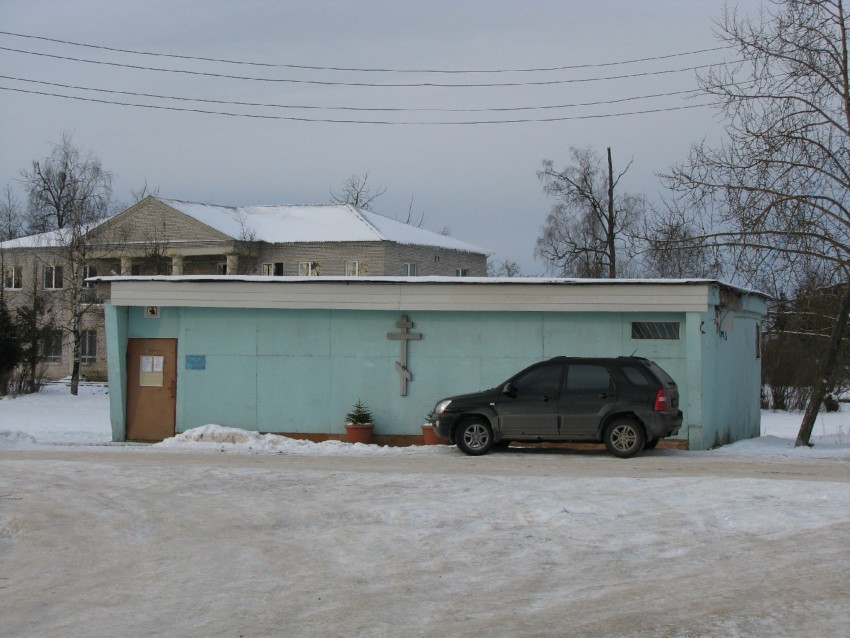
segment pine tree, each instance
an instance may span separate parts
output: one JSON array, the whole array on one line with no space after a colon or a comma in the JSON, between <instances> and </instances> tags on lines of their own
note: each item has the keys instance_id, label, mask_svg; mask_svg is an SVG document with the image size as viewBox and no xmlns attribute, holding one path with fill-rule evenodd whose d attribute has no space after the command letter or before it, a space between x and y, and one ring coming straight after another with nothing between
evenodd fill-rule
<instances>
[{"instance_id":1,"label":"pine tree","mask_svg":"<svg viewBox=\"0 0 850 638\"><path fill-rule=\"evenodd\" d=\"M366 424L372 422L372 412L358 399L354 406L352 412L348 413L346 416L347 423L354 424Z\"/></svg>"},{"instance_id":2,"label":"pine tree","mask_svg":"<svg viewBox=\"0 0 850 638\"><path fill-rule=\"evenodd\" d=\"M0 298L0 395L7 394L11 374L22 358L22 349L18 332L4 301Z\"/></svg>"}]
</instances>

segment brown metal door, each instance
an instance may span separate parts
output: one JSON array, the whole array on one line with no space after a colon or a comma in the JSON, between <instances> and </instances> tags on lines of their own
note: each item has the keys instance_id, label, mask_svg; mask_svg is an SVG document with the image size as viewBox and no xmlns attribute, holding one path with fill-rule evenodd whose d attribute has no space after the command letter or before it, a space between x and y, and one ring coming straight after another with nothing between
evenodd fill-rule
<instances>
[{"instance_id":1,"label":"brown metal door","mask_svg":"<svg viewBox=\"0 0 850 638\"><path fill-rule=\"evenodd\" d=\"M127 356L127 394L126 439L136 441L159 441L175 435L177 339L128 339Z\"/></svg>"}]
</instances>

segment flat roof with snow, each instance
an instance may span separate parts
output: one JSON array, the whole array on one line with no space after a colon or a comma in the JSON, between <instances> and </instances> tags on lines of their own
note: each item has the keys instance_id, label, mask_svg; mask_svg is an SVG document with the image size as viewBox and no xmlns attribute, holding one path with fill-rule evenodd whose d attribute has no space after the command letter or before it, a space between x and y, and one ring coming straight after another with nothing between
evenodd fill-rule
<instances>
[{"instance_id":1,"label":"flat roof with snow","mask_svg":"<svg viewBox=\"0 0 850 638\"><path fill-rule=\"evenodd\" d=\"M251 308L327 308L373 310L543 311L551 312L582 311L704 312L710 304L718 303L719 290L726 290L737 295L757 298L762 303L768 298L765 294L709 279L664 280L642 279L478 278L450 277L300 277L226 276L124 276L100 277L93 279L109 290L102 293L113 305L130 306L242 307Z\"/></svg>"}]
</instances>

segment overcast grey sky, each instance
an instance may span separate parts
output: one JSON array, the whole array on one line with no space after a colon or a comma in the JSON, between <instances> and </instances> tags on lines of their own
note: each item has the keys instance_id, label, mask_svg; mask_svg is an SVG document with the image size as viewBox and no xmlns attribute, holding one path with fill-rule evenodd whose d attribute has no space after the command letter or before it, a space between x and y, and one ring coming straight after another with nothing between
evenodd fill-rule
<instances>
[{"instance_id":1,"label":"overcast grey sky","mask_svg":"<svg viewBox=\"0 0 850 638\"><path fill-rule=\"evenodd\" d=\"M621 188L657 199L660 187L655 174L684 158L691 142L723 132L712 108L690 108L708 100L671 94L696 88L694 67L728 60L735 54L721 50L629 63L624 62L718 47L711 22L723 12L722 0L496 1L398 1L179 0L120 2L113 0L0 0L0 88L0 107L0 186L13 182L31 161L45 156L64 131L72 134L77 147L94 152L115 176L115 197L124 201L146 181L164 197L232 205L324 203L349 175L369 172L369 182L388 191L374 203L377 213L404 219L410 203L429 231L449 227L454 237L491 249L494 259L518 261L525 274L544 274L544 264L533 259L534 244L551 206L535 174L544 158L561 167L571 146L612 147L616 167L634 162ZM275 65L262 66L134 54L37 39L48 38L114 49ZM267 117L239 117L105 104L90 99ZM393 124L340 123L269 118L397 122ZM225 104L129 95L118 92L230 102ZM497 71L501 73L422 73L409 70ZM738 5L752 12L759 0L744 0ZM337 71L327 67L406 71ZM83 97L84 101L20 91ZM505 71L592 65L544 71ZM449 87L434 84L501 85ZM278 106L244 106L234 101ZM619 115L657 109L661 112ZM502 123L446 124L477 121Z\"/></svg>"}]
</instances>

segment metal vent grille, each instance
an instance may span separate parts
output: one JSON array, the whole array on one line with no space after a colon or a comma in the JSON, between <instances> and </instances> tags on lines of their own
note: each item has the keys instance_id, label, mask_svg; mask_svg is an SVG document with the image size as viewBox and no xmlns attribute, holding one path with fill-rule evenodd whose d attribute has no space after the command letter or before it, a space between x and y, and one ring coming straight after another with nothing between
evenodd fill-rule
<instances>
[{"instance_id":1,"label":"metal vent grille","mask_svg":"<svg viewBox=\"0 0 850 638\"><path fill-rule=\"evenodd\" d=\"M644 340L648 339L663 340L678 340L680 337L680 322L632 322L632 339L640 339Z\"/></svg>"}]
</instances>

